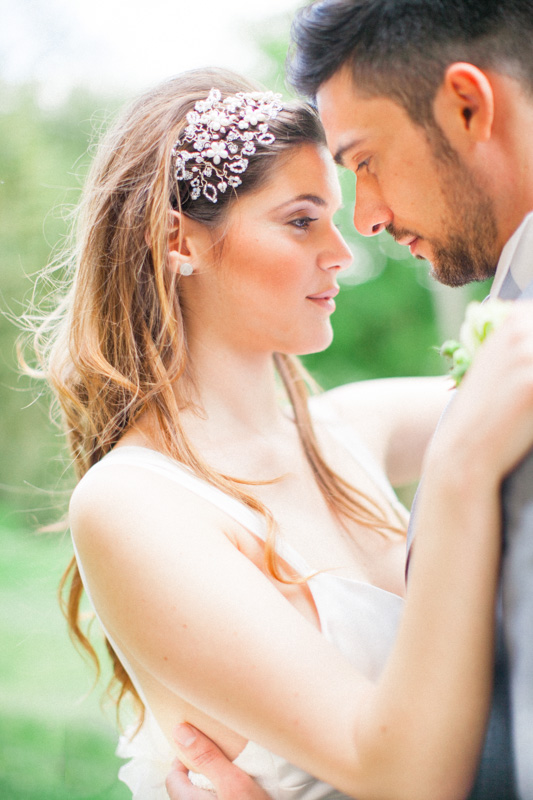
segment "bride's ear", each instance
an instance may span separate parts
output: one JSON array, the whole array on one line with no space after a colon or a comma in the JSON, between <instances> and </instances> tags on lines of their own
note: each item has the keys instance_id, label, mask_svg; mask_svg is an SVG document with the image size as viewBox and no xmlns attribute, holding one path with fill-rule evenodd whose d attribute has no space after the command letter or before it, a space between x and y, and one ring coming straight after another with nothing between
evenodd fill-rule
<instances>
[{"instance_id":1,"label":"bride's ear","mask_svg":"<svg viewBox=\"0 0 533 800\"><path fill-rule=\"evenodd\" d=\"M173 210L170 212L171 218L171 225L168 243L168 268L173 272L185 276L191 275L194 270L193 260L195 247L193 241L193 230L192 221L179 212Z\"/></svg>"}]
</instances>

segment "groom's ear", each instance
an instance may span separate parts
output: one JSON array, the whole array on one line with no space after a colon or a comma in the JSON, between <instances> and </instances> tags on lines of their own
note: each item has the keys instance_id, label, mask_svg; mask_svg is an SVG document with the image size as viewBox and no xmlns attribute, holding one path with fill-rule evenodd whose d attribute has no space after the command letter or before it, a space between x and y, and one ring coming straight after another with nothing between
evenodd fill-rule
<instances>
[{"instance_id":1,"label":"groom's ear","mask_svg":"<svg viewBox=\"0 0 533 800\"><path fill-rule=\"evenodd\" d=\"M457 61L448 67L434 100L433 108L435 120L446 136L452 147L460 153L477 143L487 142L491 136L494 119L494 92L490 81L484 72L472 64Z\"/></svg>"}]
</instances>

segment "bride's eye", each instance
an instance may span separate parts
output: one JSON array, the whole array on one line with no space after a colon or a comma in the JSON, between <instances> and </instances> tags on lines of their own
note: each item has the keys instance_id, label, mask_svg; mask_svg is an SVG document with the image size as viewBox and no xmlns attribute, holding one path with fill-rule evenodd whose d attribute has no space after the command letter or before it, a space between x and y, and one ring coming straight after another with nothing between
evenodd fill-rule
<instances>
[{"instance_id":1,"label":"bride's eye","mask_svg":"<svg viewBox=\"0 0 533 800\"><path fill-rule=\"evenodd\" d=\"M291 220L290 224L299 229L307 229L311 223L318 220L318 218L313 218L306 216Z\"/></svg>"}]
</instances>

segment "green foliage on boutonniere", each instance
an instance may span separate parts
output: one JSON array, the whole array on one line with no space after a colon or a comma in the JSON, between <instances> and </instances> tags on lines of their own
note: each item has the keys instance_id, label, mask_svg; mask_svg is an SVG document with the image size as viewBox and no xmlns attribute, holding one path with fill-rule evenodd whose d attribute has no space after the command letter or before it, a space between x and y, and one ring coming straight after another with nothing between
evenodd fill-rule
<instances>
[{"instance_id":1,"label":"green foliage on boutonniere","mask_svg":"<svg viewBox=\"0 0 533 800\"><path fill-rule=\"evenodd\" d=\"M472 302L467 306L465 318L460 330L459 340L448 340L443 343L440 349L440 354L451 362L449 373L458 387L473 359L476 352L488 335L500 325L507 316L511 307L511 302L495 299L491 299L484 303Z\"/></svg>"}]
</instances>

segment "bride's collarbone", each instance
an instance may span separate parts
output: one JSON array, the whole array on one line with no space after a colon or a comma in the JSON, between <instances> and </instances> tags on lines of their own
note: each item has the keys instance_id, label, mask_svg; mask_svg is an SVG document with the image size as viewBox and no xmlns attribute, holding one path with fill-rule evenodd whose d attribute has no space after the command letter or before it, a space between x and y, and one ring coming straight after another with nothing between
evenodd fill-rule
<instances>
[{"instance_id":1,"label":"bride's collarbone","mask_svg":"<svg viewBox=\"0 0 533 800\"><path fill-rule=\"evenodd\" d=\"M278 533L313 570L329 570L343 576L369 582L388 583L388 577L376 576L376 560L388 560L389 549L395 544L376 530L346 518L341 520L328 504L318 485L312 469L302 449L294 447L293 441L280 442L278 436L275 442L269 442L243 455L243 448L238 448L228 457L228 453L212 466L225 474L241 480L248 475L250 483L243 483L242 488L262 502L274 518ZM368 476L348 454L327 439L324 443L325 455L334 471L379 505L387 513L386 502ZM249 532L244 530L230 537L235 544L257 563L258 559L255 545L250 549ZM215 523L221 513L212 508L208 515ZM141 444L137 439L131 437L122 444ZM390 520L394 525L393 514L389 510ZM263 543L255 542L262 551ZM199 504L206 510L203 499Z\"/></svg>"},{"instance_id":2,"label":"bride's collarbone","mask_svg":"<svg viewBox=\"0 0 533 800\"><path fill-rule=\"evenodd\" d=\"M283 480L268 486L253 487L255 495L267 506L275 521L278 536L298 553L312 571L326 570L340 576L384 586L396 585L395 574L404 555L404 541L402 536L390 536L374 527L370 527L347 517L342 518L331 509L314 480L303 480L293 475L287 475Z\"/></svg>"}]
</instances>

